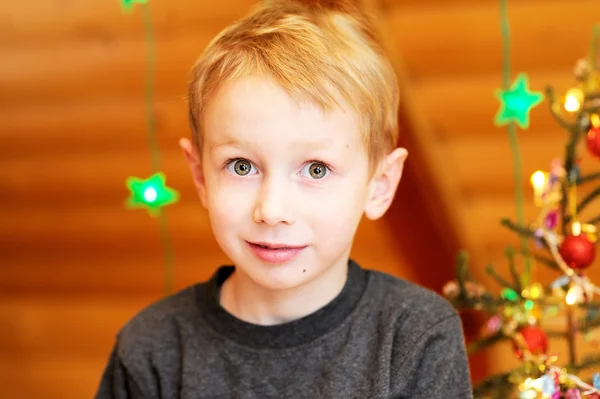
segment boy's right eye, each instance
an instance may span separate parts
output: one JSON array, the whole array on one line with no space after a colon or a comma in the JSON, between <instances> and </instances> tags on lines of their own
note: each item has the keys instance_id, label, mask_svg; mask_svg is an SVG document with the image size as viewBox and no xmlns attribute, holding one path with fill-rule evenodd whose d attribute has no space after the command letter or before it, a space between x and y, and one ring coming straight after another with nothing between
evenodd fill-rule
<instances>
[{"instance_id":1,"label":"boy's right eye","mask_svg":"<svg viewBox=\"0 0 600 399\"><path fill-rule=\"evenodd\" d=\"M249 161L245 159L233 159L235 160L228 161L226 167L229 172L236 174L240 176L245 176L251 174L255 174L257 171L253 164Z\"/></svg>"}]
</instances>

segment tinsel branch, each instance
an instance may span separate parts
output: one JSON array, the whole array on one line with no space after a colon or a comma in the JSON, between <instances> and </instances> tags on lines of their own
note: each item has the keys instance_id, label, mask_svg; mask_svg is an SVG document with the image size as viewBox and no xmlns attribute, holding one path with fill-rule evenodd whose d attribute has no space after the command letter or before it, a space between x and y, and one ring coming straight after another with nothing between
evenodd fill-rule
<instances>
[{"instance_id":1,"label":"tinsel branch","mask_svg":"<svg viewBox=\"0 0 600 399\"><path fill-rule=\"evenodd\" d=\"M530 238L535 238L535 231L526 227L520 226L516 224L509 219L505 218L501 218L501 225L517 233L522 236ZM542 242L543 248L549 250L548 246L546 242Z\"/></svg>"},{"instance_id":2,"label":"tinsel branch","mask_svg":"<svg viewBox=\"0 0 600 399\"><path fill-rule=\"evenodd\" d=\"M585 197L582 200L577 206L577 214L580 214L590 202L594 200L599 194L600 196L600 186L598 187L597 187L592 191ZM571 221L571 216L565 216L565 223L567 223Z\"/></svg>"},{"instance_id":3,"label":"tinsel branch","mask_svg":"<svg viewBox=\"0 0 600 399\"><path fill-rule=\"evenodd\" d=\"M594 218L587 221L586 224L589 224L594 225L600 222L600 215Z\"/></svg>"},{"instance_id":4,"label":"tinsel branch","mask_svg":"<svg viewBox=\"0 0 600 399\"><path fill-rule=\"evenodd\" d=\"M600 354L593 354L595 355L590 355L585 357L582 361L574 365L569 365L567 368L572 371L576 373L582 370L583 370L595 367L600 366Z\"/></svg>"},{"instance_id":5,"label":"tinsel branch","mask_svg":"<svg viewBox=\"0 0 600 399\"><path fill-rule=\"evenodd\" d=\"M583 333L585 333L596 328L600 327L600 307L596 306L591 306L593 307L588 308L588 311L585 317L578 321L578 330Z\"/></svg>"},{"instance_id":6,"label":"tinsel branch","mask_svg":"<svg viewBox=\"0 0 600 399\"><path fill-rule=\"evenodd\" d=\"M579 185L581 185L595 180L600 178L600 172L596 172L583 176L579 177L576 184Z\"/></svg>"},{"instance_id":7,"label":"tinsel branch","mask_svg":"<svg viewBox=\"0 0 600 399\"><path fill-rule=\"evenodd\" d=\"M535 253L534 257L537 261L558 271L562 271L558 265L554 259L548 258L542 255L536 254Z\"/></svg>"},{"instance_id":8,"label":"tinsel branch","mask_svg":"<svg viewBox=\"0 0 600 399\"><path fill-rule=\"evenodd\" d=\"M490 377L484 380L473 389L474 399L490 398L490 394L495 395L491 398L498 399L506 399L513 390L513 386L509 380L510 372L499 374Z\"/></svg>"},{"instance_id":9,"label":"tinsel branch","mask_svg":"<svg viewBox=\"0 0 600 399\"><path fill-rule=\"evenodd\" d=\"M492 264L488 264L485 268L486 273L496 280L497 283L501 286L510 288L518 292L521 292L515 285L510 283L501 276L497 274Z\"/></svg>"},{"instance_id":10,"label":"tinsel branch","mask_svg":"<svg viewBox=\"0 0 600 399\"><path fill-rule=\"evenodd\" d=\"M509 269L513 279L517 293L522 291L521 282L518 271L517 271L515 263L515 249L509 245L505 250L505 257L507 258L509 265Z\"/></svg>"},{"instance_id":11,"label":"tinsel branch","mask_svg":"<svg viewBox=\"0 0 600 399\"><path fill-rule=\"evenodd\" d=\"M586 206L595 198L599 195L600 195L600 187L597 187L585 197L583 199L577 206L577 213L581 213Z\"/></svg>"},{"instance_id":12,"label":"tinsel branch","mask_svg":"<svg viewBox=\"0 0 600 399\"><path fill-rule=\"evenodd\" d=\"M556 102L556 98L554 90L551 86L547 86L545 92L546 90L546 95L549 101L548 102L551 114L561 127L571 132L577 131L577 125L571 124L564 119L557 111Z\"/></svg>"}]
</instances>

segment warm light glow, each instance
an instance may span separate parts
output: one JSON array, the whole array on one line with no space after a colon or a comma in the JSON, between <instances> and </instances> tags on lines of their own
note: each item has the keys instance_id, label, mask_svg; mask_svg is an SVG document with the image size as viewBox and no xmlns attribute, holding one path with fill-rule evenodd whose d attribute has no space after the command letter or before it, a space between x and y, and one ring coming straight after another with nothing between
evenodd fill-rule
<instances>
[{"instance_id":1,"label":"warm light glow","mask_svg":"<svg viewBox=\"0 0 600 399\"><path fill-rule=\"evenodd\" d=\"M600 127L600 116L597 114L592 114L590 117L590 121L592 126L598 128L596 127Z\"/></svg>"},{"instance_id":2,"label":"warm light glow","mask_svg":"<svg viewBox=\"0 0 600 399\"><path fill-rule=\"evenodd\" d=\"M573 305L579 302L582 296L582 290L580 286L576 285L573 285L569 290L566 296L565 300L568 305Z\"/></svg>"},{"instance_id":3,"label":"warm light glow","mask_svg":"<svg viewBox=\"0 0 600 399\"><path fill-rule=\"evenodd\" d=\"M536 299L540 297L543 290L541 284L537 283L530 287L530 297L534 299Z\"/></svg>"},{"instance_id":4,"label":"warm light glow","mask_svg":"<svg viewBox=\"0 0 600 399\"><path fill-rule=\"evenodd\" d=\"M535 171L532 175L530 180L532 185L533 185L534 189L539 190L543 189L543 188L545 184L546 176L544 172L540 171Z\"/></svg>"},{"instance_id":5,"label":"warm light glow","mask_svg":"<svg viewBox=\"0 0 600 399\"><path fill-rule=\"evenodd\" d=\"M546 173L539 171L535 171L531 176L530 181L533 187L534 193L534 202L536 206L540 206L542 203L542 197L544 193L546 186L547 180Z\"/></svg>"},{"instance_id":6,"label":"warm light glow","mask_svg":"<svg viewBox=\"0 0 600 399\"><path fill-rule=\"evenodd\" d=\"M574 236L578 236L580 235L582 230L581 227L581 223L577 221L572 223L572 233Z\"/></svg>"},{"instance_id":7,"label":"warm light glow","mask_svg":"<svg viewBox=\"0 0 600 399\"><path fill-rule=\"evenodd\" d=\"M565 109L569 112L575 112L579 110L581 106L581 103L583 99L583 93L578 89L571 89L567 92L564 105Z\"/></svg>"}]
</instances>

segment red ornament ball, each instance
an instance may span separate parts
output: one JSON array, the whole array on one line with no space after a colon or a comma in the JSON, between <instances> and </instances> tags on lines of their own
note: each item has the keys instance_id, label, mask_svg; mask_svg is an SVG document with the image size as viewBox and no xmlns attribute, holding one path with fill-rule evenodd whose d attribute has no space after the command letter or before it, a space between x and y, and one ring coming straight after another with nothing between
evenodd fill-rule
<instances>
[{"instance_id":1,"label":"red ornament ball","mask_svg":"<svg viewBox=\"0 0 600 399\"><path fill-rule=\"evenodd\" d=\"M595 246L588 238L586 234L581 234L579 235L570 235L565 237L559 249L559 252L564 261L573 269L578 270L584 269L591 265L594 260L596 251Z\"/></svg>"},{"instance_id":2,"label":"red ornament ball","mask_svg":"<svg viewBox=\"0 0 600 399\"><path fill-rule=\"evenodd\" d=\"M593 155L598 158L600 158L600 127L591 127L586 136L586 140L588 151Z\"/></svg>"},{"instance_id":3,"label":"red ornament ball","mask_svg":"<svg viewBox=\"0 0 600 399\"><path fill-rule=\"evenodd\" d=\"M537 355L546 354L548 347L548 339L546 334L543 330L536 326L523 326L518 331L522 336L528 349L532 354ZM513 348L517 357L520 358L524 355L515 341L513 344Z\"/></svg>"}]
</instances>

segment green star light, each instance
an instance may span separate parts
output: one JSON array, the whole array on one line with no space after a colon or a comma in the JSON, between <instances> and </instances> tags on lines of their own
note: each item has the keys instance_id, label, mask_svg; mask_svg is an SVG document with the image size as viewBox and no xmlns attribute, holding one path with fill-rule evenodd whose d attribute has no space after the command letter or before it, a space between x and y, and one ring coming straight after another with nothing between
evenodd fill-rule
<instances>
[{"instance_id":1,"label":"green star light","mask_svg":"<svg viewBox=\"0 0 600 399\"><path fill-rule=\"evenodd\" d=\"M541 103L544 97L543 93L529 91L528 86L529 85L527 74L521 73L516 78L509 90L496 90L495 94L502 103L495 117L494 122L495 126L502 126L512 121L516 122L519 127L526 130L529 126L529 113L531 109Z\"/></svg>"},{"instance_id":2,"label":"green star light","mask_svg":"<svg viewBox=\"0 0 600 399\"><path fill-rule=\"evenodd\" d=\"M177 202L179 198L179 193L175 190L170 188L165 185L165 175L161 171L144 180L134 177L128 177L126 184L132 195L127 199L126 206L130 209L145 208L151 216L155 217L159 215L161 207Z\"/></svg>"},{"instance_id":3,"label":"green star light","mask_svg":"<svg viewBox=\"0 0 600 399\"><path fill-rule=\"evenodd\" d=\"M143 4L148 2L148 0L119 0L120 3L122 8L125 12L129 12L132 10L133 6L136 2L138 4Z\"/></svg>"}]
</instances>

